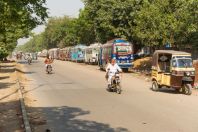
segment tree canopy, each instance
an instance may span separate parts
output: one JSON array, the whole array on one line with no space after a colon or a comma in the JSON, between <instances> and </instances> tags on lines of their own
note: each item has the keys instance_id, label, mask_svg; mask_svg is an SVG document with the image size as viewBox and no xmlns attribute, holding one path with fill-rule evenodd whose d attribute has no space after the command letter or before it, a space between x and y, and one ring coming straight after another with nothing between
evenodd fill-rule
<instances>
[{"instance_id":1,"label":"tree canopy","mask_svg":"<svg viewBox=\"0 0 198 132\"><path fill-rule=\"evenodd\" d=\"M80 10L79 18L71 18L66 16L59 18L51 18L46 26L46 30L41 35L44 42L39 44L45 46L39 46L48 48L59 47L61 48L67 46L74 45L80 43L88 45L95 42L99 42L104 43L109 40L113 38L118 37L124 38L136 44L148 46L156 46L158 47L163 46L168 43L175 47L190 45L198 47L197 40L198 42L198 20L197 22L198 14L198 0L168 0L164 1L160 0L83 0L85 7ZM37 39L36 37L32 39Z\"/></svg>"},{"instance_id":2,"label":"tree canopy","mask_svg":"<svg viewBox=\"0 0 198 132\"><path fill-rule=\"evenodd\" d=\"M47 11L47 7L46 9L45 4L46 0L0 0L0 48L5 50L3 51L7 53L7 54L12 51L16 47L18 38L28 37L30 34L32 29L33 29L38 25L43 24L48 16ZM0 53L1 54L0 58L3 58L2 53Z\"/></svg>"}]
</instances>

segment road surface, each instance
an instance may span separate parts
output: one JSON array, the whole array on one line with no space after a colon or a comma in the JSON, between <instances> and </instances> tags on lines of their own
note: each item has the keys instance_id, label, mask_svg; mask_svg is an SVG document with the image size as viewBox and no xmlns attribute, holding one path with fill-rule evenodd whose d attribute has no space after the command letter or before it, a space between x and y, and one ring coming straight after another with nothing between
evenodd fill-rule
<instances>
[{"instance_id":1,"label":"road surface","mask_svg":"<svg viewBox=\"0 0 198 132\"><path fill-rule=\"evenodd\" d=\"M89 132L115 132L113 131L122 132L128 131L133 132L198 132L198 97L195 92L190 96L176 93L172 90L163 89L159 92L154 92L150 89L151 84L143 79L141 79L130 73L123 73L122 80L123 93L120 95L106 91L105 72L98 70L98 66L92 66L88 65L56 60L53 65L53 74L50 75L45 73L43 59L39 59L30 65L24 63L25 69L25 74L29 77L28 93L31 94L35 101L35 105L33 109L38 110L43 113L44 116L47 121L48 128L53 132L76 132L80 131Z\"/></svg>"}]
</instances>

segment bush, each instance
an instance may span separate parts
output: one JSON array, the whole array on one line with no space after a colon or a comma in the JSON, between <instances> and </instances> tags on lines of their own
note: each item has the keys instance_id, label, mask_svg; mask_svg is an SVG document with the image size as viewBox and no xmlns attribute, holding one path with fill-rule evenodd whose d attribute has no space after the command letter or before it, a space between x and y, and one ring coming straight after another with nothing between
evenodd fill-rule
<instances>
[{"instance_id":1,"label":"bush","mask_svg":"<svg viewBox=\"0 0 198 132\"><path fill-rule=\"evenodd\" d=\"M4 48L0 47L0 59L1 61L8 56L8 51Z\"/></svg>"}]
</instances>

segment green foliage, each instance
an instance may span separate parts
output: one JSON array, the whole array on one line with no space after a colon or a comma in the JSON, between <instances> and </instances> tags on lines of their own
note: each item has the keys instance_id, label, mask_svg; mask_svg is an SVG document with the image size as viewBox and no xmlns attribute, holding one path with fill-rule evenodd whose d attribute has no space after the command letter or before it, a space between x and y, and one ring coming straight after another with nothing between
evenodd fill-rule
<instances>
[{"instance_id":1,"label":"green foliage","mask_svg":"<svg viewBox=\"0 0 198 132\"><path fill-rule=\"evenodd\" d=\"M66 16L62 18L53 18L49 19L47 26L46 24L46 29L43 36L44 42L45 47L50 48L61 47L59 48L64 47L69 45L73 45L77 39L75 36L76 31L75 30L75 24L76 20Z\"/></svg>"},{"instance_id":2,"label":"green foliage","mask_svg":"<svg viewBox=\"0 0 198 132\"><path fill-rule=\"evenodd\" d=\"M10 52L15 48L17 44L17 40L20 38L29 36L30 33L32 29L33 29L38 25L43 24L45 20L48 16L47 13L47 9L44 5L46 1L44 0L1 0L0 3L0 47L4 47L8 52Z\"/></svg>"},{"instance_id":3,"label":"green foliage","mask_svg":"<svg viewBox=\"0 0 198 132\"><path fill-rule=\"evenodd\" d=\"M7 48L1 47L0 48L0 61L1 61L6 57L7 57L9 53L8 52L6 49Z\"/></svg>"},{"instance_id":4,"label":"green foliage","mask_svg":"<svg viewBox=\"0 0 198 132\"><path fill-rule=\"evenodd\" d=\"M18 51L31 52L37 52L41 50L46 48L45 46L44 48L43 42L44 44L43 35L44 35L42 32L41 34L33 36L28 42L24 45L17 46L16 50Z\"/></svg>"},{"instance_id":5,"label":"green foliage","mask_svg":"<svg viewBox=\"0 0 198 132\"><path fill-rule=\"evenodd\" d=\"M135 36L137 36L142 40L147 43L149 43L153 45L160 45L164 44L168 42L172 44L177 44L186 43L181 39L185 39L187 35L197 30L193 29L193 25L197 24L196 23L193 19L193 15L189 15L192 13L189 9L192 5L193 4L189 1L183 0L179 1L175 0L167 1L155 0L151 2L145 2L142 7L140 11L138 11L135 18L136 26L134 27L135 31Z\"/></svg>"},{"instance_id":6,"label":"green foliage","mask_svg":"<svg viewBox=\"0 0 198 132\"><path fill-rule=\"evenodd\" d=\"M197 0L169 0L165 1L159 0L143 0L139 1L135 0L84 0L85 6L92 21L94 21L97 35L102 43L103 42L114 37L123 37L129 40L133 40L137 42L142 43L145 45L162 45L168 42L174 45L175 44L187 43L185 40L188 35L197 31L197 21L198 11Z\"/></svg>"},{"instance_id":7,"label":"green foliage","mask_svg":"<svg viewBox=\"0 0 198 132\"><path fill-rule=\"evenodd\" d=\"M62 18L58 17L50 18L47 23L45 31L41 34L37 36L39 36L39 40L38 41L38 37L34 37L28 42L23 46L21 46L18 49L25 51L36 51L40 50L40 51L45 48L47 49L59 47L59 48L63 48L63 47L75 45L79 43L86 44L88 45L94 42L95 42L96 39L95 34L94 25L92 21L90 21L86 10L81 10L78 19L74 18L71 18L67 16L61 17Z\"/></svg>"},{"instance_id":8,"label":"green foliage","mask_svg":"<svg viewBox=\"0 0 198 132\"><path fill-rule=\"evenodd\" d=\"M75 27L76 37L78 37L78 41L76 42L89 45L90 44L96 41L97 41L96 38L95 33L94 22L92 21L91 20L88 15L88 11L85 9L86 10L81 10L79 16L78 20L77 18L76 20Z\"/></svg>"},{"instance_id":9,"label":"green foliage","mask_svg":"<svg viewBox=\"0 0 198 132\"><path fill-rule=\"evenodd\" d=\"M116 37L117 38L124 38L135 43L136 44L150 46L163 47L166 43L170 43L173 46L177 47L181 46L190 45L197 47L198 33L198 0L168 0L164 1L160 0L83 0L85 7L83 10L81 10L78 18L70 18L66 16L61 18L51 18L46 26L46 29L42 36L43 43L41 47L50 48L59 47L61 48L67 46L74 45L78 43L82 43L88 45L94 42L98 42L105 43L106 41ZM33 41L36 43L40 43L41 42Z\"/></svg>"}]
</instances>

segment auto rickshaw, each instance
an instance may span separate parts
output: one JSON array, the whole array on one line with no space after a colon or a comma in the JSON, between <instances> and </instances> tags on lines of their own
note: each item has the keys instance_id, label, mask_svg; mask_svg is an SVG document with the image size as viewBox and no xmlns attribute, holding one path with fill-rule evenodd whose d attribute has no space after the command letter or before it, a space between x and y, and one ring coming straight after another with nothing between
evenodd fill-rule
<instances>
[{"instance_id":1,"label":"auto rickshaw","mask_svg":"<svg viewBox=\"0 0 198 132\"><path fill-rule=\"evenodd\" d=\"M152 71L152 90L154 91L158 91L160 88L165 87L170 88L174 88L176 91L181 92L187 95L191 95L192 91L192 87L194 86L195 74L195 70L193 67L193 62L190 53L177 51L171 50L158 50L153 54Z\"/></svg>"}]
</instances>

